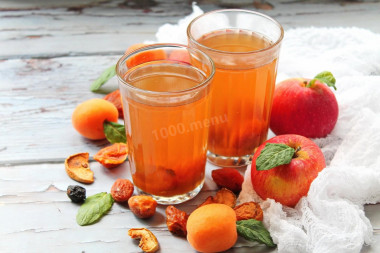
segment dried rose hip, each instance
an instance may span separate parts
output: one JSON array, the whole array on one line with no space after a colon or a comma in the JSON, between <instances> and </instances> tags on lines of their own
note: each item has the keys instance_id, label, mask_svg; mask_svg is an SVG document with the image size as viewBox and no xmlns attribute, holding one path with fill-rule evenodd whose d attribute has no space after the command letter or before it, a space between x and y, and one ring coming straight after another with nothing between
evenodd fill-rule
<instances>
[{"instance_id":1,"label":"dried rose hip","mask_svg":"<svg viewBox=\"0 0 380 253\"><path fill-rule=\"evenodd\" d=\"M130 180L126 179L117 179L114 183L111 189L111 195L116 202L125 202L129 200L129 199L132 195L134 190L134 186L132 182Z\"/></svg>"},{"instance_id":2,"label":"dried rose hip","mask_svg":"<svg viewBox=\"0 0 380 253\"><path fill-rule=\"evenodd\" d=\"M166 215L166 223L169 231L174 234L179 236L186 237L187 233L186 224L187 224L187 220L189 216L187 213L178 209L173 206L168 206L165 211Z\"/></svg>"},{"instance_id":3,"label":"dried rose hip","mask_svg":"<svg viewBox=\"0 0 380 253\"><path fill-rule=\"evenodd\" d=\"M113 168L121 164L126 160L128 153L128 148L127 144L123 143L116 143L99 150L97 154L95 154L93 158L107 168Z\"/></svg>"},{"instance_id":4,"label":"dried rose hip","mask_svg":"<svg viewBox=\"0 0 380 253\"><path fill-rule=\"evenodd\" d=\"M212 171L212 177L214 181L218 186L222 188L226 188L236 193L241 191L244 178L236 169L230 168L223 168L221 169L217 169Z\"/></svg>"},{"instance_id":5,"label":"dried rose hip","mask_svg":"<svg viewBox=\"0 0 380 253\"><path fill-rule=\"evenodd\" d=\"M237 206L234 208L236 215L237 220L244 220L253 219L261 221L263 220L263 212L259 204L254 202L247 202Z\"/></svg>"},{"instance_id":6,"label":"dried rose hip","mask_svg":"<svg viewBox=\"0 0 380 253\"><path fill-rule=\"evenodd\" d=\"M131 210L137 217L142 218L148 218L152 217L155 213L156 212L157 202L152 197L143 195L138 195L140 196L133 196L129 198L128 203L129 207Z\"/></svg>"},{"instance_id":7,"label":"dried rose hip","mask_svg":"<svg viewBox=\"0 0 380 253\"><path fill-rule=\"evenodd\" d=\"M86 189L78 185L69 185L67 189L67 196L75 203L79 203L84 202L84 201L86 198Z\"/></svg>"},{"instance_id":8,"label":"dried rose hip","mask_svg":"<svg viewBox=\"0 0 380 253\"><path fill-rule=\"evenodd\" d=\"M118 116L119 118L123 118L123 113L122 102L120 92L119 90L116 90L108 94L103 98L113 104L114 104L118 111Z\"/></svg>"}]
</instances>

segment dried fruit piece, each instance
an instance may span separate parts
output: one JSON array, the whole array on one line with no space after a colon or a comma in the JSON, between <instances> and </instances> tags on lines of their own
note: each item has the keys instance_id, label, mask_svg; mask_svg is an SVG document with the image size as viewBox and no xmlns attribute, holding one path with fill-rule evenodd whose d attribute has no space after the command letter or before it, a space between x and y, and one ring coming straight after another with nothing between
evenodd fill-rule
<instances>
[{"instance_id":1,"label":"dried fruit piece","mask_svg":"<svg viewBox=\"0 0 380 253\"><path fill-rule=\"evenodd\" d=\"M236 204L236 195L231 191L225 188L222 188L217 192L215 196L209 196L199 207L209 204L214 203L224 204L232 208L234 208Z\"/></svg>"},{"instance_id":2,"label":"dried fruit piece","mask_svg":"<svg viewBox=\"0 0 380 253\"><path fill-rule=\"evenodd\" d=\"M208 204L217 203L213 200L215 199L211 196L210 196L208 197L207 197L205 201L200 205L197 207L200 207Z\"/></svg>"},{"instance_id":3,"label":"dried fruit piece","mask_svg":"<svg viewBox=\"0 0 380 253\"><path fill-rule=\"evenodd\" d=\"M217 169L212 171L212 177L214 181L218 186L222 188L226 188L236 193L241 191L244 178L236 169L232 168L220 168L222 169Z\"/></svg>"},{"instance_id":4,"label":"dried fruit piece","mask_svg":"<svg viewBox=\"0 0 380 253\"><path fill-rule=\"evenodd\" d=\"M85 183L89 184L94 182L94 175L93 171L89 168L89 162L88 164L89 157L89 153L85 152L87 153L79 153L69 156L65 161L65 166L66 172L70 178L79 182Z\"/></svg>"},{"instance_id":5,"label":"dried fruit piece","mask_svg":"<svg viewBox=\"0 0 380 253\"><path fill-rule=\"evenodd\" d=\"M138 195L140 196L133 196L129 198L128 203L129 207L131 210L137 217L142 218L148 218L152 217L155 213L156 212L157 202L152 197L143 195Z\"/></svg>"},{"instance_id":6,"label":"dried fruit piece","mask_svg":"<svg viewBox=\"0 0 380 253\"><path fill-rule=\"evenodd\" d=\"M129 200L129 199L132 195L134 190L134 186L132 182L130 180L126 179L117 179L114 183L111 189L111 194L113 198L116 202L125 202Z\"/></svg>"},{"instance_id":7,"label":"dried fruit piece","mask_svg":"<svg viewBox=\"0 0 380 253\"><path fill-rule=\"evenodd\" d=\"M238 221L242 220L246 220L253 219L261 221L263 220L263 212L259 204L254 202L247 202L237 206L234 208L236 215Z\"/></svg>"},{"instance_id":8,"label":"dried fruit piece","mask_svg":"<svg viewBox=\"0 0 380 253\"><path fill-rule=\"evenodd\" d=\"M187 220L189 216L187 213L178 209L173 206L168 206L165 211L166 215L166 223L169 231L174 234L179 236L186 237L187 233L186 224L187 224Z\"/></svg>"},{"instance_id":9,"label":"dried fruit piece","mask_svg":"<svg viewBox=\"0 0 380 253\"><path fill-rule=\"evenodd\" d=\"M223 188L219 190L213 198L216 204L217 203L224 204L229 206L232 208L234 208L236 204L236 195L231 191L225 188Z\"/></svg>"},{"instance_id":10,"label":"dried fruit piece","mask_svg":"<svg viewBox=\"0 0 380 253\"><path fill-rule=\"evenodd\" d=\"M133 228L128 230L128 235L133 239L140 239L139 246L144 252L151 253L155 252L159 249L159 245L157 239L153 233L149 230L145 228Z\"/></svg>"},{"instance_id":11,"label":"dried fruit piece","mask_svg":"<svg viewBox=\"0 0 380 253\"><path fill-rule=\"evenodd\" d=\"M78 185L69 185L67 189L67 196L75 203L79 203L84 202L84 201L86 198L86 189Z\"/></svg>"},{"instance_id":12,"label":"dried fruit piece","mask_svg":"<svg viewBox=\"0 0 380 253\"><path fill-rule=\"evenodd\" d=\"M127 144L123 143L116 143L99 150L97 154L95 154L93 158L107 168L113 168L121 164L126 160L128 153L128 148Z\"/></svg>"},{"instance_id":13,"label":"dried fruit piece","mask_svg":"<svg viewBox=\"0 0 380 253\"><path fill-rule=\"evenodd\" d=\"M113 104L114 104L118 111L118 117L122 119L123 119L123 113L122 102L121 97L120 90L116 90L108 94L103 98L106 100L107 100Z\"/></svg>"}]
</instances>

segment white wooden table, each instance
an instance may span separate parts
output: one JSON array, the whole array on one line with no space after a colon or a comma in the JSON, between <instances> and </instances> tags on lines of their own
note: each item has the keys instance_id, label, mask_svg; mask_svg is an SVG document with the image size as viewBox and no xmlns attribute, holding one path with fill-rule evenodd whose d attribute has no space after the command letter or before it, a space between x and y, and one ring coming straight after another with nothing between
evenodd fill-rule
<instances>
[{"instance_id":1,"label":"white wooden table","mask_svg":"<svg viewBox=\"0 0 380 253\"><path fill-rule=\"evenodd\" d=\"M156 6L133 9L124 1L85 0L78 4L75 0L65 1L10 1L0 1L0 119L1 123L0 154L0 252L140 252L136 242L127 236L127 229L135 227L148 227L155 233L160 243L161 252L194 252L185 239L174 237L167 231L163 206L158 207L158 214L152 219L144 221L136 218L127 207L115 203L110 212L100 222L83 228L76 224L75 217L79 206L70 202L66 195L67 185L78 184L67 176L64 169L64 159L74 153L89 152L92 157L101 147L106 146L106 141L89 141L79 136L71 126L71 115L76 105L87 99L104 96L89 92L89 85L105 68L115 63L129 45L146 40L152 40L158 27L167 22L174 22L191 12L190 4L185 1L159 0ZM274 10L262 11L280 20L285 29L302 26L359 26L380 33L380 3L376 1L367 1L360 3L342 3L287 1L274 2ZM103 191L109 192L114 181L121 177L129 178L130 174L126 164L109 171L96 162L90 162L96 178L95 183L86 187L88 196ZM365 206L365 211L374 228L374 242L372 246L365 246L361 252L380 252L380 205ZM201 202L215 191L216 187L208 173L204 189L195 199L178 206L189 213ZM201 1L200 6L206 11L218 8L217 1ZM117 88L116 80L111 80L102 90L107 92ZM251 252L252 248L235 248L229 252ZM276 251L262 247L254 247L255 252L267 252Z\"/></svg>"}]
</instances>

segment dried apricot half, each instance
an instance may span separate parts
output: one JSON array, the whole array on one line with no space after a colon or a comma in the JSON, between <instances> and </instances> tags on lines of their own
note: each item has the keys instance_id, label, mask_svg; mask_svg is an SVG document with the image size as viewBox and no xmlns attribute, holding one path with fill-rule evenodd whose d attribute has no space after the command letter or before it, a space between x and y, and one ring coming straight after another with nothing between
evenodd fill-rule
<instances>
[{"instance_id":1,"label":"dried apricot half","mask_svg":"<svg viewBox=\"0 0 380 253\"><path fill-rule=\"evenodd\" d=\"M68 157L65 161L65 166L66 172L70 178L79 182L85 183L89 184L94 182L94 174L92 170L90 169L88 161L89 159L89 153L85 152L86 153L80 153L74 154Z\"/></svg>"},{"instance_id":2,"label":"dried apricot half","mask_svg":"<svg viewBox=\"0 0 380 253\"><path fill-rule=\"evenodd\" d=\"M123 119L124 118L123 115L122 101L121 98L120 90L116 90L108 94L103 98L113 104L114 104L118 111L118 117Z\"/></svg>"},{"instance_id":3,"label":"dried apricot half","mask_svg":"<svg viewBox=\"0 0 380 253\"><path fill-rule=\"evenodd\" d=\"M126 160L128 153L128 148L127 144L123 143L115 143L100 150L99 150L97 154L95 154L93 158L107 168L113 168L121 164Z\"/></svg>"},{"instance_id":4,"label":"dried apricot half","mask_svg":"<svg viewBox=\"0 0 380 253\"><path fill-rule=\"evenodd\" d=\"M237 206L234 208L236 215L238 221L243 220L253 219L261 221L263 220L263 211L258 203L254 202L247 202Z\"/></svg>"},{"instance_id":5,"label":"dried apricot half","mask_svg":"<svg viewBox=\"0 0 380 253\"><path fill-rule=\"evenodd\" d=\"M226 188L222 188L217 192L215 196L209 196L198 208L205 205L216 203L220 204L224 204L232 208L234 208L236 204L237 198L236 200L236 195L231 191Z\"/></svg>"}]
</instances>

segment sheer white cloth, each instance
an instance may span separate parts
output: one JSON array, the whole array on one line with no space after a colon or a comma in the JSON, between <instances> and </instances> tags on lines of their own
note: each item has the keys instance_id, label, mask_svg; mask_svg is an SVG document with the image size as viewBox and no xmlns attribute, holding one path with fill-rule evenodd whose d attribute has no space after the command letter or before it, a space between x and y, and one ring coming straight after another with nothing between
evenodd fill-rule
<instances>
[{"instance_id":1,"label":"sheer white cloth","mask_svg":"<svg viewBox=\"0 0 380 253\"><path fill-rule=\"evenodd\" d=\"M335 93L339 104L339 117L336 127L328 137L314 140L321 148L326 158L327 166L318 176L311 185L308 195L302 199L294 209L286 207L272 200L262 201L253 190L250 180L250 166L246 171L243 189L239 197L239 202L260 201L264 211L264 223L269 230L274 240L278 245L278 252L306 252L325 253L329 252L340 253L359 252L364 244L370 244L372 237L372 227L363 210L363 204L380 202L380 35L363 29L355 28L303 28L286 31L279 63L279 79L285 79L291 77L312 77L317 73L324 70L329 70L336 76L338 89Z\"/></svg>"},{"instance_id":2,"label":"sheer white cloth","mask_svg":"<svg viewBox=\"0 0 380 253\"><path fill-rule=\"evenodd\" d=\"M372 243L372 227L363 210L364 203L380 203L380 35L364 29L356 28L311 28L286 29L280 56L277 82L292 77L302 77L311 78L321 71L329 70L336 76L338 89L335 93L338 101L340 113L336 127L328 137L314 140L321 148L326 158L327 166L313 182L307 196L301 199L295 209L286 207L272 200L261 200L254 191L250 179L250 167L246 170L243 188L238 200L244 202L253 200L260 202L264 212L264 224L269 229L274 241L278 246L278 252L301 253L309 252L316 253L342 253L359 252L363 245ZM176 24L166 24L158 29L156 42L171 42L187 44L186 27L193 18L204 12L193 3L193 13Z\"/></svg>"}]
</instances>

